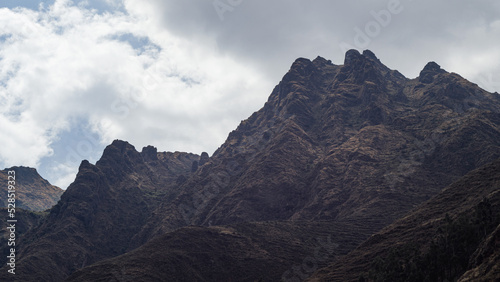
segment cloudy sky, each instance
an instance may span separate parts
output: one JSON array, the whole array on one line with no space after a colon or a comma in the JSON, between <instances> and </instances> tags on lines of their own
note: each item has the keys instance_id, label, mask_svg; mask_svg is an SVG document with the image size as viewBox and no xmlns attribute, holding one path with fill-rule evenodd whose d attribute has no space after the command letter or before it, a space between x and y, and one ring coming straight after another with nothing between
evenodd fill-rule
<instances>
[{"instance_id":1,"label":"cloudy sky","mask_svg":"<svg viewBox=\"0 0 500 282\"><path fill-rule=\"evenodd\" d=\"M42 176L64 189L73 181L81 160L97 161L105 147L115 139L127 140L139 150L145 145L154 145L161 151L214 152L236 126L264 104L273 88L298 56L313 59L319 55L342 65L345 49L371 49L389 68L397 69L409 78L415 78L428 61L435 61L448 71L458 73L489 91L500 91L500 0L475 1L455 0L438 1L386 0L329 1L281 0L120 0L56 1L2 0L0 6L0 167L23 166L36 167Z\"/></svg>"}]
</instances>

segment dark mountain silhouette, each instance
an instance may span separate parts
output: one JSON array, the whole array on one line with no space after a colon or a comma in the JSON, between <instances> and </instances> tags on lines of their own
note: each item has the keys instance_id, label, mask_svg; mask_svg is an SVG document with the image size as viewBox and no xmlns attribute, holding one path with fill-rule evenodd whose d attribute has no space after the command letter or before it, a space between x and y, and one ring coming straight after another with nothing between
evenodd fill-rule
<instances>
[{"instance_id":1,"label":"dark mountain silhouette","mask_svg":"<svg viewBox=\"0 0 500 282\"><path fill-rule=\"evenodd\" d=\"M13 180L8 178L8 171L15 171L15 184L16 208L34 211L42 211L50 208L55 205L64 191L60 188L52 185L46 180L42 178L34 168L22 167L13 167L0 171L0 180L2 184L2 191L0 194L0 207L7 207L8 192L8 180Z\"/></svg>"},{"instance_id":2,"label":"dark mountain silhouette","mask_svg":"<svg viewBox=\"0 0 500 282\"><path fill-rule=\"evenodd\" d=\"M433 62L426 65L418 78L409 79L382 64L372 52L347 51L344 65L335 65L319 56L316 60L298 59L272 92L264 107L240 124L211 157L177 153L159 153L151 146L139 153L127 142L116 141L106 148L101 159L94 165L83 161L76 179L39 227L24 235L25 244L20 251L19 267L24 271L19 277L29 281L41 276L50 281L61 281L73 273L70 280L81 281L87 279L155 281L168 278L174 281L245 281L307 278L315 271L353 250L363 241L439 193L444 188L473 170L500 158L500 96L486 91L456 74L447 72ZM312 241L331 234L331 246L340 246L321 260L315 256L317 250ZM259 269L265 276L253 275ZM309 256L315 260L304 263Z\"/></svg>"}]
</instances>

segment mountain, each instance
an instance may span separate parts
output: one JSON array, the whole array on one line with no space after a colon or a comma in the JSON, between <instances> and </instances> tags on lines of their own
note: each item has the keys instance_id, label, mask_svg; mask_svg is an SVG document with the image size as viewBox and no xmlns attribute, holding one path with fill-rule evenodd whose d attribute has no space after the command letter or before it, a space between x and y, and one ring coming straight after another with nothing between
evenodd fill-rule
<instances>
[{"instance_id":1,"label":"mountain","mask_svg":"<svg viewBox=\"0 0 500 282\"><path fill-rule=\"evenodd\" d=\"M296 278L305 278L315 270L321 269L306 281L359 281L361 277L370 281L427 281L426 274L429 281L444 281L445 277L438 278L439 273L450 273L449 281L459 279L463 281L491 281L499 277L498 266L500 247L498 243L500 222L500 159L471 172L449 186L406 216L373 235L353 251L344 256L351 248L347 236L340 231L364 227L334 225L329 222L274 222L244 223L228 226L204 227L184 227L156 238L137 249L122 256L97 263L74 273L67 281L95 281L99 279L124 281L126 277L138 281L278 281ZM337 263L321 268L328 261L339 259ZM465 253L454 258L451 252ZM162 264L169 268L157 267Z\"/></svg>"},{"instance_id":2,"label":"mountain","mask_svg":"<svg viewBox=\"0 0 500 282\"><path fill-rule=\"evenodd\" d=\"M498 243L500 223L500 159L471 172L446 188L434 197L409 214L375 234L349 254L330 266L320 270L308 281L359 281L360 275L371 281L457 281L492 281L499 278L498 260L500 249Z\"/></svg>"},{"instance_id":3,"label":"mountain","mask_svg":"<svg viewBox=\"0 0 500 282\"><path fill-rule=\"evenodd\" d=\"M305 258L312 258L317 266L326 266L327 261L341 255L345 255L348 248L353 247L333 239L342 235L335 226L322 222L277 222L263 222L243 223L226 226L201 227L197 226L184 227L157 237L140 247L121 256L99 262L76 272L66 281L226 281L276 281L293 274L293 269L302 264Z\"/></svg>"},{"instance_id":4,"label":"mountain","mask_svg":"<svg viewBox=\"0 0 500 282\"><path fill-rule=\"evenodd\" d=\"M382 64L372 52L349 50L341 66L320 57L313 60L298 58L274 90L265 105L238 126L212 156L181 153L157 153L153 147L146 147L140 153L125 141L116 141L106 148L101 159L94 165L84 161L75 180L40 225L23 236L26 243L20 250L19 268L24 270L20 277L29 281L41 276L50 281L60 281L73 274L70 279L91 279L100 276L112 279L153 281L159 277L182 281L181 277L190 273L207 281L249 281L267 278L249 275L249 270L260 269L274 278L290 275L287 279L305 279L320 267L333 263L370 237L434 196L469 172L500 158L500 95L483 90L456 74L447 72L433 62L427 64L417 78L409 79ZM343 246L323 260L318 259L316 247L310 243L317 238L331 234L331 245ZM232 268L230 272L224 270L227 264Z\"/></svg>"},{"instance_id":5,"label":"mountain","mask_svg":"<svg viewBox=\"0 0 500 282\"><path fill-rule=\"evenodd\" d=\"M15 224L15 233L16 237L22 236L31 229L36 228L43 220L48 213L46 212L35 212L22 209L16 207L15 218L17 221ZM3 227L0 231L0 246L5 246L1 249L0 258L0 264L5 265L8 260L7 256L9 256L10 252L9 239L11 239L11 230ZM7 208L0 208L0 212L5 218L9 213ZM6 224L6 227L10 226Z\"/></svg>"},{"instance_id":6,"label":"mountain","mask_svg":"<svg viewBox=\"0 0 500 282\"><path fill-rule=\"evenodd\" d=\"M100 260L122 254L127 250L129 240L142 226L147 218L158 205L162 198L174 197L176 192L175 187L191 174L192 163L201 157L195 154L158 152L155 147L149 146L139 152L129 143L117 140L106 148L100 160L95 165L83 160L76 178L38 227L31 230L18 239L23 242L18 249L18 260L15 265L20 269L14 278L18 281L62 281L75 270ZM13 278L0 276L0 280ZM5 271L2 275L9 275Z\"/></svg>"},{"instance_id":7,"label":"mountain","mask_svg":"<svg viewBox=\"0 0 500 282\"><path fill-rule=\"evenodd\" d=\"M471 170L500 157L499 95L486 92L456 74L446 72L434 63L428 63L418 78L408 79L385 66L369 50L362 53L352 50L347 52L344 65L338 66L320 57L314 60L298 59L271 94L265 106L242 123L204 165L180 188L182 192L174 201L164 202L139 235L135 238L137 246L156 236L188 224L209 226L249 221L290 220L371 221L371 229L366 231L366 237L401 216Z\"/></svg>"},{"instance_id":8,"label":"mountain","mask_svg":"<svg viewBox=\"0 0 500 282\"><path fill-rule=\"evenodd\" d=\"M46 180L42 178L34 168L22 167L13 167L0 171L0 180L2 184L2 193L0 193L0 207L7 207L8 181L14 179L8 175L15 176L15 186L16 208L34 211L42 211L50 208L55 205L64 191L58 187L52 185ZM10 171L14 171L15 175L7 173Z\"/></svg>"}]
</instances>

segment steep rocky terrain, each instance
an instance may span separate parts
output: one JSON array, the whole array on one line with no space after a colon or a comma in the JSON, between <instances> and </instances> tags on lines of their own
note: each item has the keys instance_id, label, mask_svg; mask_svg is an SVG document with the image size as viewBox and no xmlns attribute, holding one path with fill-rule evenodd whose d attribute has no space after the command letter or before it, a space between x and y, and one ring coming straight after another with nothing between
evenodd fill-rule
<instances>
[{"instance_id":1,"label":"steep rocky terrain","mask_svg":"<svg viewBox=\"0 0 500 282\"><path fill-rule=\"evenodd\" d=\"M16 208L16 227L15 231L16 237L22 236L32 228L37 228L42 221L48 213L46 212L34 212ZM8 261L7 257L10 253L9 254L10 249L8 245L11 233L10 230L6 229L5 227L0 230L0 246L2 246L1 250L0 259L0 264L4 265ZM8 212L8 208L0 208L0 213L4 219L7 218Z\"/></svg>"},{"instance_id":2,"label":"steep rocky terrain","mask_svg":"<svg viewBox=\"0 0 500 282\"><path fill-rule=\"evenodd\" d=\"M453 281L462 276L462 281L493 281L499 278L498 256L500 249L498 245L498 225L500 221L500 159L471 172L445 189L440 193L411 213L375 234L349 254L336 263L318 271L309 281L358 281L361 276L370 281ZM459 267L462 262L463 268Z\"/></svg>"},{"instance_id":3,"label":"steep rocky terrain","mask_svg":"<svg viewBox=\"0 0 500 282\"><path fill-rule=\"evenodd\" d=\"M449 241L456 240L456 245L450 244L457 253L468 249L469 255L448 261L441 262L442 267L457 267L462 261L464 269L451 274L463 281L478 279L482 281L492 281L499 276L499 258L500 248L498 243L500 216L500 159L470 172L414 211L372 236L348 255L343 257L353 246L344 231L365 226L334 225L329 222L277 222L243 223L235 225L204 228L198 227L188 227L166 234L123 256L104 261L78 271L68 281L96 281L101 278L107 281L123 281L130 279L137 281L281 281L297 281L307 277L327 262L342 257L338 262L316 272L308 281L359 281L360 277L369 281L427 281L423 275L431 275L432 268L440 263L422 254L430 254L432 244L442 259L448 257L447 250L438 244L441 237ZM465 224L461 221L467 218L474 219ZM445 281L441 278L428 281ZM440 273L437 266L434 273ZM476 234L480 240L475 240Z\"/></svg>"},{"instance_id":4,"label":"steep rocky terrain","mask_svg":"<svg viewBox=\"0 0 500 282\"><path fill-rule=\"evenodd\" d=\"M434 63L429 63L418 78L410 80L385 66L369 51L362 53L352 50L347 53L344 65L337 66L319 57L313 61L298 59L272 93L267 103L229 135L228 139L182 188L182 193L173 201L163 203L144 229L136 238L136 246L155 236L188 224L209 226L249 221L278 220L321 220L344 221L371 220L371 229L366 231L367 236L393 221L472 169L492 161L500 156L500 96L486 92L456 74L446 72Z\"/></svg>"},{"instance_id":5,"label":"steep rocky terrain","mask_svg":"<svg viewBox=\"0 0 500 282\"><path fill-rule=\"evenodd\" d=\"M183 275L205 276L207 281L249 281L280 277L283 269L299 264L302 270L295 271L293 279L306 279L315 269L303 261L314 247L296 242L310 242L316 234L335 234L335 243L343 246L336 254L315 267L323 266L346 254L372 235L429 199L470 171L500 158L500 95L483 90L454 73L448 73L433 62L427 64L417 78L409 79L382 64L371 51L347 51L344 65L335 65L319 56L316 60L298 59L272 92L264 107L242 122L211 157L177 153L157 153L153 147L146 147L140 154L127 142L116 141L108 147L95 166L83 161L77 178L40 226L24 236L26 244L21 250L19 266L26 281L42 276L49 281L60 281L79 269L96 262L100 263L74 273L71 279L93 279L100 276L116 281L170 279L183 281ZM249 270L258 269L273 275L267 278L249 275ZM312 224L309 236L301 226ZM110 260L101 261L127 252L132 252ZM232 268L230 273L223 269L228 263Z\"/></svg>"},{"instance_id":6,"label":"steep rocky terrain","mask_svg":"<svg viewBox=\"0 0 500 282\"><path fill-rule=\"evenodd\" d=\"M42 178L34 168L22 167L13 167L0 171L1 190L0 197L0 207L7 207L8 171L15 170L16 184L15 182L16 194L16 208L34 211L42 211L50 208L55 205L64 191L58 187L52 185L46 180Z\"/></svg>"},{"instance_id":7,"label":"steep rocky terrain","mask_svg":"<svg viewBox=\"0 0 500 282\"><path fill-rule=\"evenodd\" d=\"M19 270L14 277L7 276L7 270L0 274L0 280L13 278L19 281L62 281L75 270L102 259L120 255L127 250L130 238L141 228L147 218L158 205L161 198L167 199L176 193L175 187L189 175L193 161L200 159L198 155L183 153L158 153L154 147L146 147L138 153L133 146L124 141L115 141L105 149L100 160L94 166L87 161L81 163L77 177L62 196L58 204L52 208L50 212L38 227L31 230L18 240L22 242L19 248L17 267Z\"/></svg>"},{"instance_id":8,"label":"steep rocky terrain","mask_svg":"<svg viewBox=\"0 0 500 282\"><path fill-rule=\"evenodd\" d=\"M67 281L75 281L133 281L278 281L282 278L293 277L297 268L301 268L305 261L307 265L305 273L311 272L321 266L325 266L326 262L340 255L344 255L351 246L341 230L325 222L257 222L253 223L242 223L228 226L198 227L184 227L151 240L143 246L124 255L97 263L74 273Z\"/></svg>"},{"instance_id":9,"label":"steep rocky terrain","mask_svg":"<svg viewBox=\"0 0 500 282\"><path fill-rule=\"evenodd\" d=\"M476 280L481 281L494 281L499 279L500 275L500 225L498 225L496 229L483 241L471 258L470 269L460 277L458 281L472 281Z\"/></svg>"}]
</instances>

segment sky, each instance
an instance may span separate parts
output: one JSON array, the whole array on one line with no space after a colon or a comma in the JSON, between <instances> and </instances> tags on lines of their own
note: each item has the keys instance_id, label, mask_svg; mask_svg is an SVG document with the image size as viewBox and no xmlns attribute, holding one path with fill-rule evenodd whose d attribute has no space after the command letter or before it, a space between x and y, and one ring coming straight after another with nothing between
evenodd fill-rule
<instances>
[{"instance_id":1,"label":"sky","mask_svg":"<svg viewBox=\"0 0 500 282\"><path fill-rule=\"evenodd\" d=\"M491 92L500 92L500 0L471 1L467 0L422 1L402 0L313 1L297 0L148 0L94 0L80 1L60 0L42 1L20 0L1 0L0 9L0 167L23 166L35 167L41 175L53 184L65 189L75 178L80 162L85 159L95 164L105 147L116 139L126 140L140 151L144 146L153 145L160 151L182 151L200 154L205 151L211 155L241 122L263 106L274 87L298 57L313 59L319 55L338 65L342 64L347 49L372 50L390 69L396 69L409 78L415 78L428 61L435 61L448 71L457 73Z\"/></svg>"}]
</instances>

